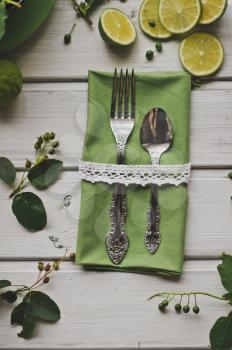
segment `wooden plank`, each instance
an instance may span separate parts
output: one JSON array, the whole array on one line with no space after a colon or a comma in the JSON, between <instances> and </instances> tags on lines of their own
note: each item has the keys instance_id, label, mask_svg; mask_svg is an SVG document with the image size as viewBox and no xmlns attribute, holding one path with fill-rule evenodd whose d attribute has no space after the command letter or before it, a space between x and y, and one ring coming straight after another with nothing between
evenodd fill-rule
<instances>
[{"instance_id":1,"label":"wooden plank","mask_svg":"<svg viewBox=\"0 0 232 350\"><path fill-rule=\"evenodd\" d=\"M81 157L82 147L85 131L87 108L87 84L83 83L62 83L36 84L25 84L23 92L11 109L1 113L0 122L0 154L10 158L17 166L21 167L25 164L25 159L33 157L33 146L36 136L47 130L54 130L57 134L61 142L61 154L58 156L62 158L66 167L77 167L79 158ZM232 121L231 114L232 104L231 100L232 90L232 82L216 82L208 84L202 89L192 91L191 135L191 154L190 156L193 166L209 166L231 167L232 142L231 138L232 130Z\"/></svg>"},{"instance_id":2,"label":"wooden plank","mask_svg":"<svg viewBox=\"0 0 232 350\"><path fill-rule=\"evenodd\" d=\"M60 250L54 247L49 240L49 235L52 234L61 239L64 244L69 246L71 250L75 250L76 242L77 223L79 215L80 185L77 172L64 172L61 179L46 191L40 192L34 191L42 198L47 210L48 216L48 224L45 230L35 233L29 233L19 225L11 210L11 202L8 198L9 190L6 186L0 183L0 204L2 221L0 228L1 243L0 248L0 259L4 260L15 259L45 259L49 257L53 258L61 255ZM231 229L232 225L231 206L231 181L227 176L227 170L196 170L192 172L192 176L189 188L189 206L186 237L186 250L185 248L186 259L195 258L193 259L217 258L231 246ZM63 201L63 197L68 194L72 194L71 206L65 209L62 205ZM28 186L28 190L34 190Z\"/></svg>"},{"instance_id":3,"label":"wooden plank","mask_svg":"<svg viewBox=\"0 0 232 350\"><path fill-rule=\"evenodd\" d=\"M197 298L202 312L198 315L190 314L183 314L177 315L173 309L175 301L170 305L169 312L165 314L160 313L157 308L160 299L148 302L147 298L154 293L164 291L189 291L193 290L208 291L220 295L224 293L216 269L217 261L190 261L185 264L184 276L179 280L161 278L156 276L131 273L101 272L85 271L71 263L66 262L52 278L50 283L40 289L51 296L61 308L61 318L57 323L52 325L40 324L36 329L36 336L28 341L18 338L16 334L21 328L10 326L10 307L1 303L0 334L1 338L0 349L7 349L103 349L174 349L178 350L203 349L208 349L209 343L208 335L210 329L218 317L229 314L230 307L223 302L203 297ZM0 262L1 278L11 279L14 283L31 283L37 276L35 263L30 262Z\"/></svg>"},{"instance_id":4,"label":"wooden plank","mask_svg":"<svg viewBox=\"0 0 232 350\"><path fill-rule=\"evenodd\" d=\"M106 5L100 7L93 15L94 24L91 29L83 20L78 20L78 24L77 28L73 34L72 43L66 47L63 43L63 37L70 29L75 20L75 14L72 8L71 1L67 0L57 0L53 11L47 20L37 33L25 43L6 56L7 57L17 62L21 68L25 79L51 79L55 80L72 79L86 79L88 69L97 69L112 70L114 66L125 67L133 67L137 70L145 71L154 70L182 70L178 55L178 50L180 39L176 38L164 44L164 48L162 54L158 55L152 62L148 62L145 57L145 52L154 46L154 41L143 34L139 28L137 17L141 1L129 0L124 3L120 3L119 0L111 0L107 6L119 8L132 17L135 23L138 35L137 41L132 47L123 49L119 48L111 48L106 45L101 38L98 29L98 19L101 11ZM232 77L232 50L231 46L232 28L232 1L229 0L229 6L223 18L214 25L198 28L198 30L205 30L216 34L224 43L226 60L218 75L220 77Z\"/></svg>"}]
</instances>

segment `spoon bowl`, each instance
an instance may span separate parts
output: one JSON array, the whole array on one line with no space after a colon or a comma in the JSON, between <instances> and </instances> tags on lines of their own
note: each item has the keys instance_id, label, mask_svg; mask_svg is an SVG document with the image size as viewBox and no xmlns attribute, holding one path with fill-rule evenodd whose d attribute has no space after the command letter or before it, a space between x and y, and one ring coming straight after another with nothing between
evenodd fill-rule
<instances>
[{"instance_id":1,"label":"spoon bowl","mask_svg":"<svg viewBox=\"0 0 232 350\"><path fill-rule=\"evenodd\" d=\"M149 152L151 158L152 164L159 164L160 156L169 149L172 143L173 139L173 130L171 121L169 115L162 109L157 107L150 110L145 116L142 123L140 131L140 135L141 143L145 149Z\"/></svg>"}]
</instances>

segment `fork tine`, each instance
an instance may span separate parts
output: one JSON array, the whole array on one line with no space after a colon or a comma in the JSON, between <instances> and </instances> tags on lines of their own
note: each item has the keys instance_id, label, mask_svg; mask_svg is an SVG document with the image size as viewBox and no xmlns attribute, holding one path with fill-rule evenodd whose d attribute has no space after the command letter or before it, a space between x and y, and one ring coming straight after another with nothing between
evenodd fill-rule
<instances>
[{"instance_id":1,"label":"fork tine","mask_svg":"<svg viewBox=\"0 0 232 350\"><path fill-rule=\"evenodd\" d=\"M126 71L125 83L125 87L124 104L124 118L128 118L129 114L128 106L129 102L129 81L128 68Z\"/></svg>"},{"instance_id":2,"label":"fork tine","mask_svg":"<svg viewBox=\"0 0 232 350\"><path fill-rule=\"evenodd\" d=\"M120 77L119 89L118 102L118 118L122 118L123 116L122 110L123 96L123 71L121 68Z\"/></svg>"},{"instance_id":3,"label":"fork tine","mask_svg":"<svg viewBox=\"0 0 232 350\"><path fill-rule=\"evenodd\" d=\"M135 78L134 69L132 69L131 82L131 114L130 116L133 120L135 117L135 102L136 104L135 97Z\"/></svg>"},{"instance_id":4,"label":"fork tine","mask_svg":"<svg viewBox=\"0 0 232 350\"><path fill-rule=\"evenodd\" d=\"M117 70L115 67L113 82L112 98L111 103L111 118L115 118L116 116L116 103L117 87Z\"/></svg>"}]
</instances>

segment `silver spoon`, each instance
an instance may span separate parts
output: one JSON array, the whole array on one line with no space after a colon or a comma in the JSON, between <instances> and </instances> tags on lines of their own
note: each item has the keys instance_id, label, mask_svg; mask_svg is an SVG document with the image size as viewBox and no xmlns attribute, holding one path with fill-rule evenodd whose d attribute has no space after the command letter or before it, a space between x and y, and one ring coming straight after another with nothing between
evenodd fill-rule
<instances>
[{"instance_id":1,"label":"silver spoon","mask_svg":"<svg viewBox=\"0 0 232 350\"><path fill-rule=\"evenodd\" d=\"M145 149L149 152L152 164L155 165L159 164L160 159L161 155L169 149L172 143L173 139L173 130L171 121L169 117L163 109L158 107L150 110L145 116L142 123L140 130L140 135L141 143ZM158 202L157 185L151 185L151 190L150 201L148 210L147 215L147 219L148 223L147 230L144 238L146 247L151 254L155 253L159 246L161 241L161 237L159 229L160 217L160 211Z\"/></svg>"}]
</instances>

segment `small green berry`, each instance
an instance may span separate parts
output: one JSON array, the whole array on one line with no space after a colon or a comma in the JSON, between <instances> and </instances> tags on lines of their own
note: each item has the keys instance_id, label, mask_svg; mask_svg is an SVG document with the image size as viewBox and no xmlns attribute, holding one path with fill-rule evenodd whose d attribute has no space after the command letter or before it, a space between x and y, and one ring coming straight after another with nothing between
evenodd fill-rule
<instances>
[{"instance_id":1,"label":"small green berry","mask_svg":"<svg viewBox=\"0 0 232 350\"><path fill-rule=\"evenodd\" d=\"M44 269L44 263L43 262L39 262L38 265L38 267L39 271L43 271Z\"/></svg>"},{"instance_id":2,"label":"small green berry","mask_svg":"<svg viewBox=\"0 0 232 350\"><path fill-rule=\"evenodd\" d=\"M4 293L1 295L3 299L7 301L7 302L11 304L15 302L17 300L17 296L15 292L11 291L6 291L8 292Z\"/></svg>"},{"instance_id":3,"label":"small green berry","mask_svg":"<svg viewBox=\"0 0 232 350\"><path fill-rule=\"evenodd\" d=\"M196 304L193 308L193 312L196 314L198 314L200 311L200 309Z\"/></svg>"},{"instance_id":4,"label":"small green berry","mask_svg":"<svg viewBox=\"0 0 232 350\"><path fill-rule=\"evenodd\" d=\"M149 20L149 26L151 27L155 27L156 25L156 24L155 20L151 20L153 19Z\"/></svg>"},{"instance_id":5,"label":"small green berry","mask_svg":"<svg viewBox=\"0 0 232 350\"><path fill-rule=\"evenodd\" d=\"M54 140L56 135L55 134L54 132L50 132L50 139L53 140Z\"/></svg>"},{"instance_id":6,"label":"small green berry","mask_svg":"<svg viewBox=\"0 0 232 350\"><path fill-rule=\"evenodd\" d=\"M181 304L176 304L175 307L176 312L179 313L181 312L182 308Z\"/></svg>"},{"instance_id":7,"label":"small green berry","mask_svg":"<svg viewBox=\"0 0 232 350\"><path fill-rule=\"evenodd\" d=\"M162 44L160 40L157 40L155 46L157 52L161 52L162 50Z\"/></svg>"},{"instance_id":8,"label":"small green berry","mask_svg":"<svg viewBox=\"0 0 232 350\"><path fill-rule=\"evenodd\" d=\"M25 168L28 169L30 169L32 164L30 160L26 160L25 164Z\"/></svg>"},{"instance_id":9,"label":"small green berry","mask_svg":"<svg viewBox=\"0 0 232 350\"><path fill-rule=\"evenodd\" d=\"M59 271L59 263L56 259L53 263L53 269L57 271L58 269Z\"/></svg>"},{"instance_id":10,"label":"small green berry","mask_svg":"<svg viewBox=\"0 0 232 350\"><path fill-rule=\"evenodd\" d=\"M50 134L51 133L47 132L43 135L43 140L45 141L49 141L50 139Z\"/></svg>"},{"instance_id":11,"label":"small green berry","mask_svg":"<svg viewBox=\"0 0 232 350\"><path fill-rule=\"evenodd\" d=\"M149 61L153 59L154 55L154 52L152 50L148 50L146 53L146 57L148 61L149 59Z\"/></svg>"},{"instance_id":12,"label":"small green berry","mask_svg":"<svg viewBox=\"0 0 232 350\"><path fill-rule=\"evenodd\" d=\"M71 43L71 34L69 33L67 34L65 34L64 37L64 44L67 45Z\"/></svg>"},{"instance_id":13,"label":"small green berry","mask_svg":"<svg viewBox=\"0 0 232 350\"><path fill-rule=\"evenodd\" d=\"M229 174L228 172L228 176L231 180L232 178L232 172L230 172Z\"/></svg>"},{"instance_id":14,"label":"small green berry","mask_svg":"<svg viewBox=\"0 0 232 350\"><path fill-rule=\"evenodd\" d=\"M166 307L167 307L169 303L167 299L166 299L162 301L163 306Z\"/></svg>"},{"instance_id":15,"label":"small green berry","mask_svg":"<svg viewBox=\"0 0 232 350\"><path fill-rule=\"evenodd\" d=\"M40 145L41 146L37 141L34 145L34 147L36 150L40 149Z\"/></svg>"},{"instance_id":16,"label":"small green berry","mask_svg":"<svg viewBox=\"0 0 232 350\"><path fill-rule=\"evenodd\" d=\"M51 155L52 155L56 152L55 151L53 147L52 149L50 149L48 153Z\"/></svg>"},{"instance_id":17,"label":"small green berry","mask_svg":"<svg viewBox=\"0 0 232 350\"><path fill-rule=\"evenodd\" d=\"M43 141L42 135L41 137L40 135L37 139L37 143L41 145L42 145Z\"/></svg>"},{"instance_id":18,"label":"small green berry","mask_svg":"<svg viewBox=\"0 0 232 350\"><path fill-rule=\"evenodd\" d=\"M183 308L183 312L185 313L189 313L190 309L191 308L187 305L186 304Z\"/></svg>"},{"instance_id":19,"label":"small green berry","mask_svg":"<svg viewBox=\"0 0 232 350\"><path fill-rule=\"evenodd\" d=\"M165 310L165 307L162 302L158 305L159 310L162 312Z\"/></svg>"},{"instance_id":20,"label":"small green berry","mask_svg":"<svg viewBox=\"0 0 232 350\"><path fill-rule=\"evenodd\" d=\"M57 148L59 145L59 141L53 141L52 144L53 148Z\"/></svg>"}]
</instances>

